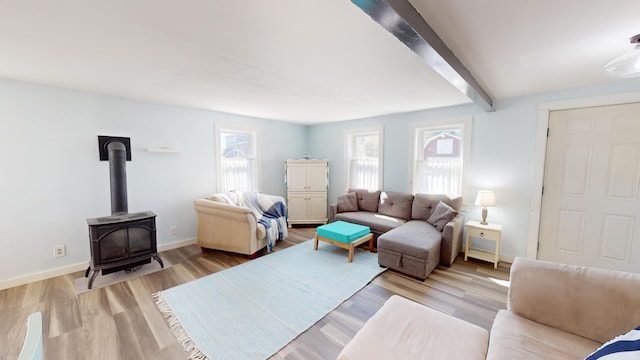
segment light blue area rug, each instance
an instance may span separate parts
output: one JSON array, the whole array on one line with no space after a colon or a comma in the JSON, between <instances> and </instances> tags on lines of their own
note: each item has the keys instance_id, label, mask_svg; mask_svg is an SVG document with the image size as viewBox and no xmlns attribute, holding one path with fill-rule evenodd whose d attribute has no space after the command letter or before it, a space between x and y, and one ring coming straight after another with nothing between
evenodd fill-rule
<instances>
[{"instance_id":1,"label":"light blue area rug","mask_svg":"<svg viewBox=\"0 0 640 360\"><path fill-rule=\"evenodd\" d=\"M377 265L377 254L357 250L351 263L347 262L348 251L325 243L320 243L318 251L313 251L313 241L307 241L298 245L266 255L257 259L176 287L154 294L159 308L168 319L171 329L193 359L265 359L274 354L358 291L384 270Z\"/></svg>"}]
</instances>

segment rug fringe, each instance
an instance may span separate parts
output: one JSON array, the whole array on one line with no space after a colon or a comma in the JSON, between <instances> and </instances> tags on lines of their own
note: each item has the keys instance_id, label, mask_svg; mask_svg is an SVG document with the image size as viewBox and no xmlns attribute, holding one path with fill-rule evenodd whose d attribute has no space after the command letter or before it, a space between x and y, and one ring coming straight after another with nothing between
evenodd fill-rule
<instances>
[{"instance_id":1,"label":"rug fringe","mask_svg":"<svg viewBox=\"0 0 640 360\"><path fill-rule=\"evenodd\" d=\"M152 295L153 298L158 308L165 318L166 318L171 331L187 353L189 354L188 360L210 360L196 345L190 337L179 321L160 292L159 292Z\"/></svg>"}]
</instances>

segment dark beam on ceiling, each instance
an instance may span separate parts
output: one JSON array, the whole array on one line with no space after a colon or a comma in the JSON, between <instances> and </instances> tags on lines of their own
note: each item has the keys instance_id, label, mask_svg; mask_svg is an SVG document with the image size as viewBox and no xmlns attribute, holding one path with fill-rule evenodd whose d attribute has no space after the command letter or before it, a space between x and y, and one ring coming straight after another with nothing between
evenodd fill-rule
<instances>
[{"instance_id":1,"label":"dark beam on ceiling","mask_svg":"<svg viewBox=\"0 0 640 360\"><path fill-rule=\"evenodd\" d=\"M475 103L486 111L493 111L493 101L468 70L446 45L413 6L406 0L350 0L357 6L366 13L375 21L406 45L422 59L428 65Z\"/></svg>"}]
</instances>

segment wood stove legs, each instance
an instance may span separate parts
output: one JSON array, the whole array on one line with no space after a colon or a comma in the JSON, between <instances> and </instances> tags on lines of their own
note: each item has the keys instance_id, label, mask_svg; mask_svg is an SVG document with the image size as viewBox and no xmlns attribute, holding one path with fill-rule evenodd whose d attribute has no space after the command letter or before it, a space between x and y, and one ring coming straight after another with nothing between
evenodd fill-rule
<instances>
[{"instance_id":1,"label":"wood stove legs","mask_svg":"<svg viewBox=\"0 0 640 360\"><path fill-rule=\"evenodd\" d=\"M164 268L164 265L162 260L158 254L154 254L152 258L154 259L160 264L161 268Z\"/></svg>"},{"instance_id":2,"label":"wood stove legs","mask_svg":"<svg viewBox=\"0 0 640 360\"><path fill-rule=\"evenodd\" d=\"M94 281L98 274L100 270L98 269L94 269L89 280L88 285L88 289L91 289ZM89 273L89 271L92 269L89 266L85 273L85 277L88 277Z\"/></svg>"},{"instance_id":3,"label":"wood stove legs","mask_svg":"<svg viewBox=\"0 0 640 360\"><path fill-rule=\"evenodd\" d=\"M85 276L83 277L89 277L89 273L91 272L91 276L88 283L88 289L92 288L93 283L97 277L101 269L93 269L93 271L90 265L85 272ZM160 265L163 270L164 265L163 261L159 255L160 254L156 254L152 256L152 259L156 260ZM133 264L133 268L134 267L142 264ZM147 257L147 263L151 261ZM108 272L109 273L114 272L113 270ZM126 269L121 269L124 270L128 270ZM109 269L104 269L107 270Z\"/></svg>"}]
</instances>

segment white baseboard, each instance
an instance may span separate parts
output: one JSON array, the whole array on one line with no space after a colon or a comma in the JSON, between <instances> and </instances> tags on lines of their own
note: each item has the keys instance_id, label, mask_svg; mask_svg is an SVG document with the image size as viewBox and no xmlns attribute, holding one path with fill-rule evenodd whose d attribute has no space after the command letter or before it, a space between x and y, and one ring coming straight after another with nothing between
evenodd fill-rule
<instances>
[{"instance_id":1,"label":"white baseboard","mask_svg":"<svg viewBox=\"0 0 640 360\"><path fill-rule=\"evenodd\" d=\"M13 278L6 280L0 281L0 290L22 285L55 277L57 276L66 275L74 272L86 270L89 264L89 260L84 262L65 266L30 274L28 275Z\"/></svg>"},{"instance_id":2,"label":"white baseboard","mask_svg":"<svg viewBox=\"0 0 640 360\"><path fill-rule=\"evenodd\" d=\"M514 260L515 262L515 257L513 256L500 255L499 260L510 264L513 264Z\"/></svg>"},{"instance_id":3,"label":"white baseboard","mask_svg":"<svg viewBox=\"0 0 640 360\"><path fill-rule=\"evenodd\" d=\"M8 289L12 287L24 285L33 282L49 279L58 276L65 275L79 271L85 271L89 265L89 259L87 261L80 263L65 266L17 277L0 281L0 290ZM197 238L192 238L169 243L158 246L158 251L160 252L174 249L194 244L197 242Z\"/></svg>"},{"instance_id":4,"label":"white baseboard","mask_svg":"<svg viewBox=\"0 0 640 360\"><path fill-rule=\"evenodd\" d=\"M186 239L173 242L167 244L163 244L158 246L158 250L159 252L166 251L186 246L192 245L197 243L197 238L189 238L191 239Z\"/></svg>"},{"instance_id":5,"label":"white baseboard","mask_svg":"<svg viewBox=\"0 0 640 360\"><path fill-rule=\"evenodd\" d=\"M500 254L502 255L499 255L499 262L503 262L511 264L515 261L515 257L514 256L510 256L504 255ZM464 252L465 254L464 247L460 252L461 255L464 259Z\"/></svg>"}]
</instances>

